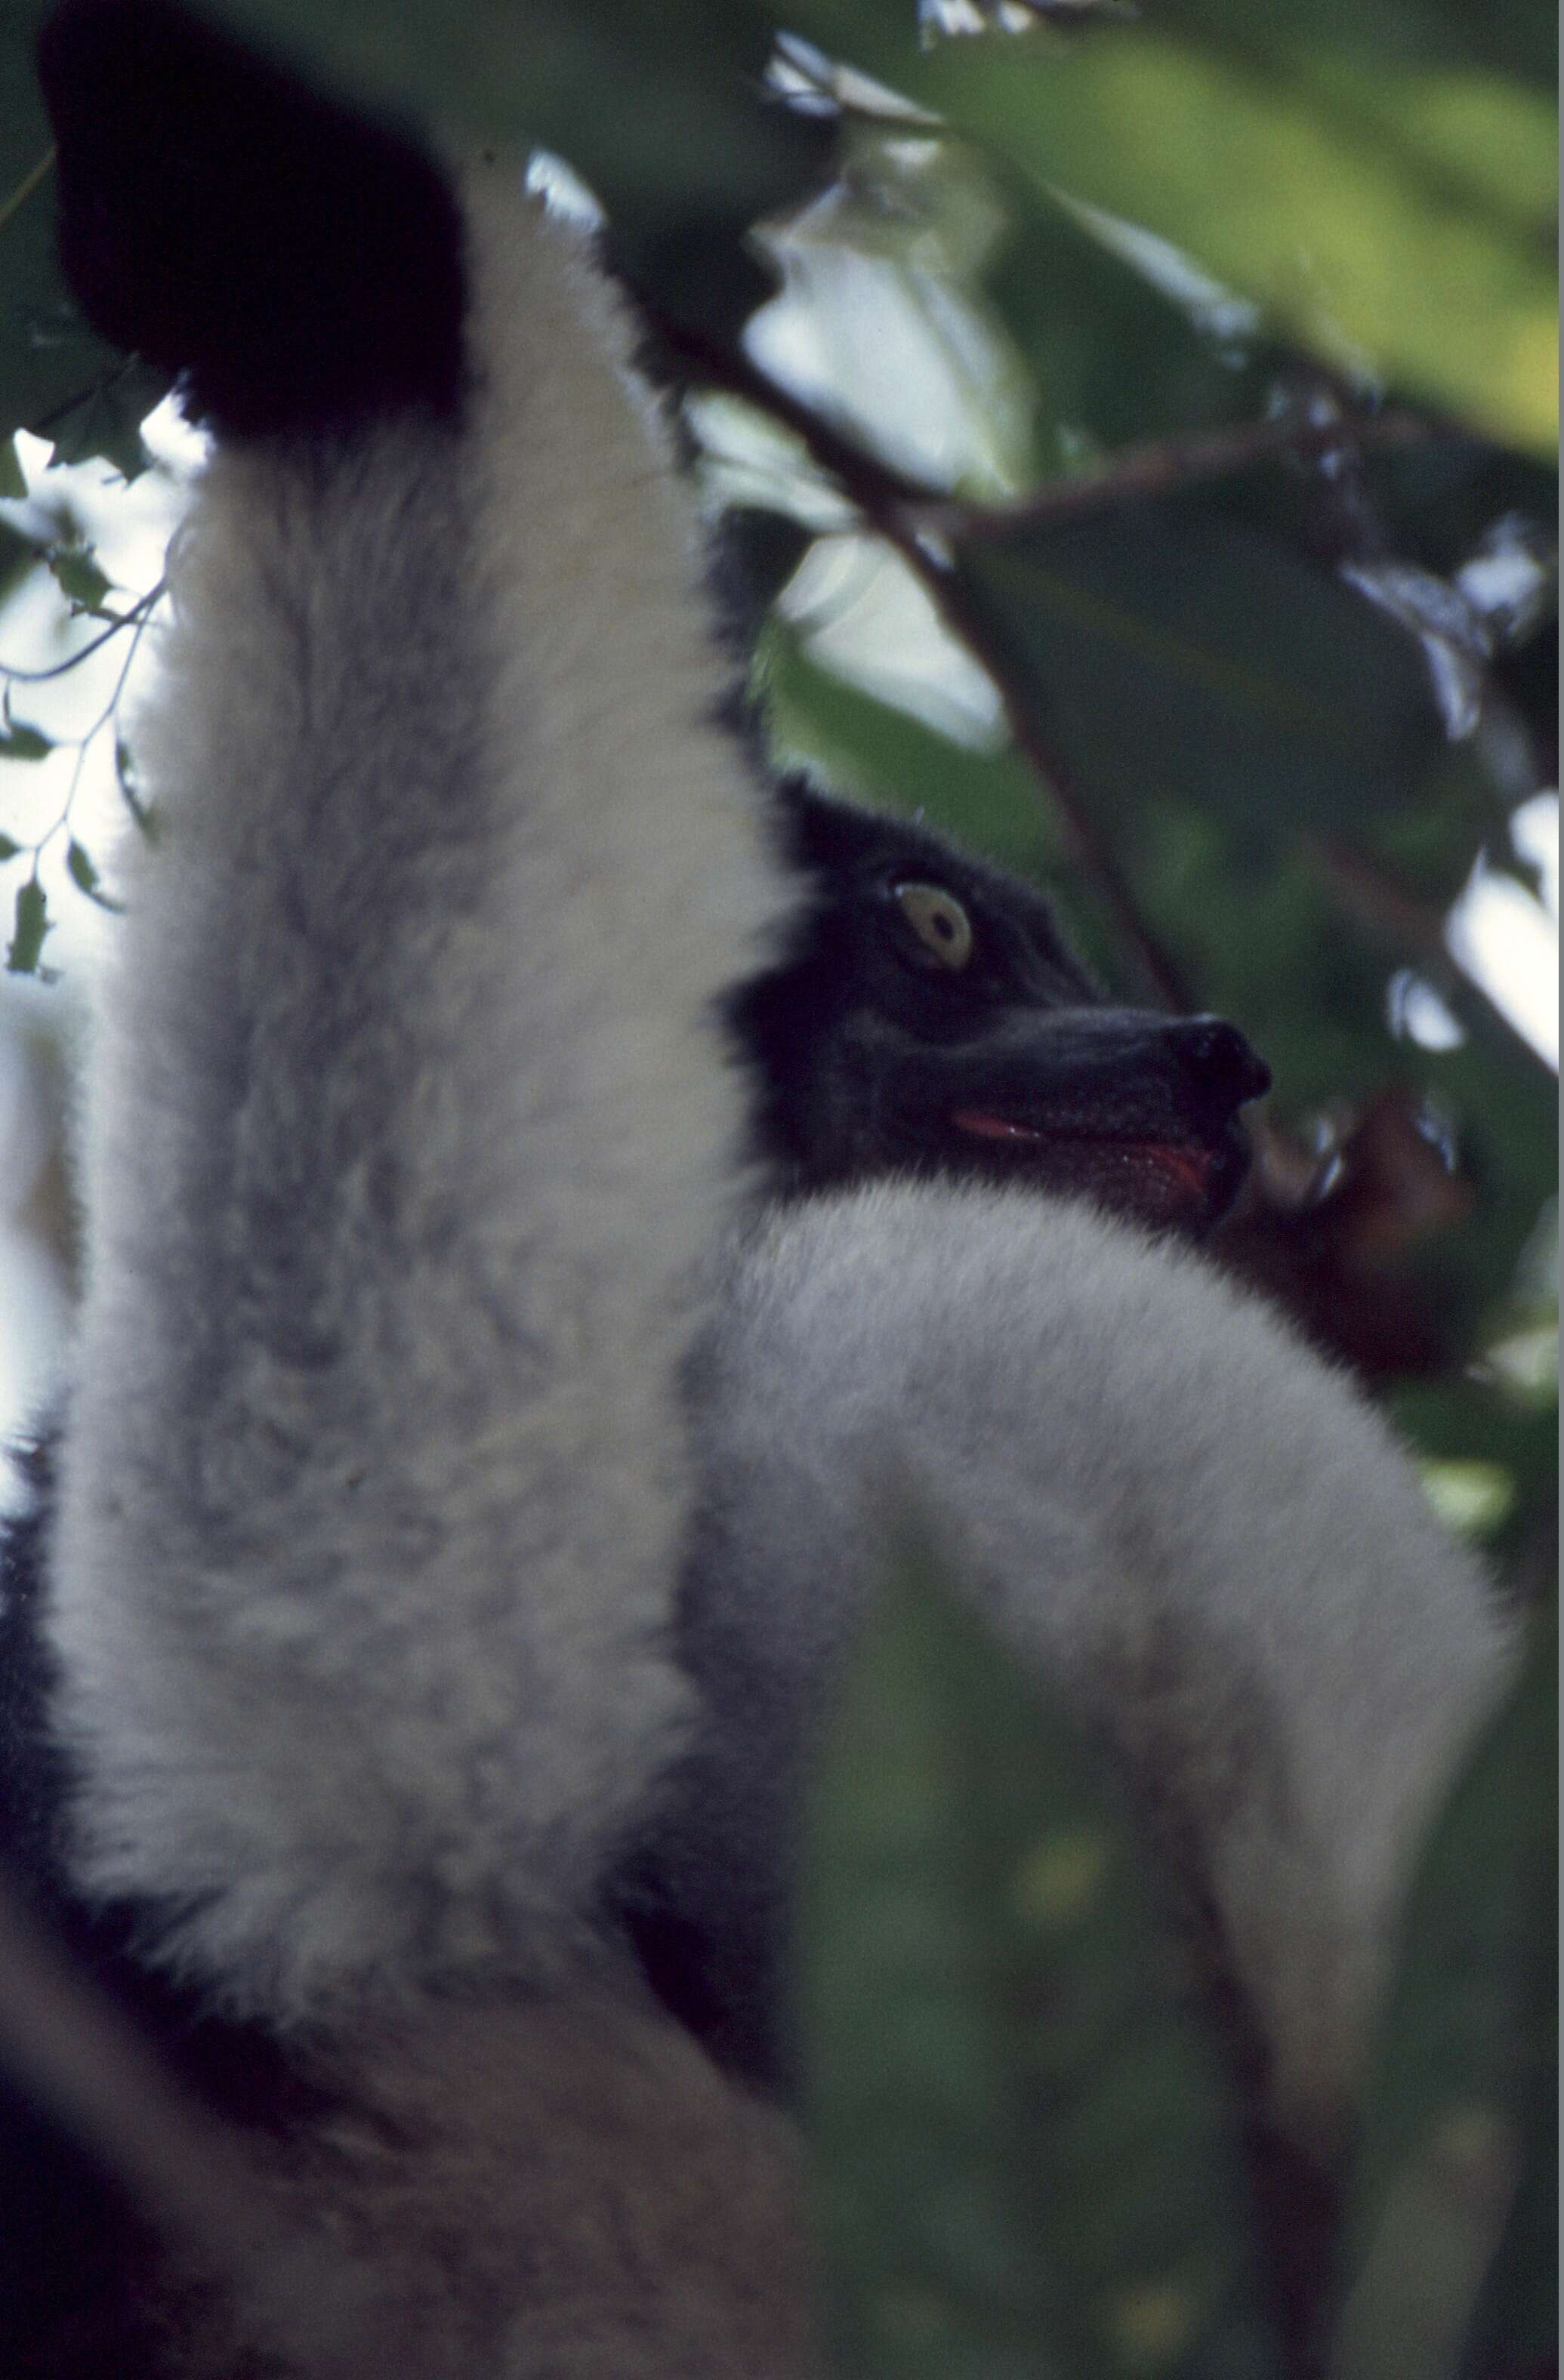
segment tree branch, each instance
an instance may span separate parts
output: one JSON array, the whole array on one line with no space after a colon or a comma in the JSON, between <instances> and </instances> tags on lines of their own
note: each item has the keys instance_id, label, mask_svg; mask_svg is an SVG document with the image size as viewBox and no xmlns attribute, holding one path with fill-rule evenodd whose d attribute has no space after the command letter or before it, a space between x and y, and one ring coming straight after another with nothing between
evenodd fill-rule
<instances>
[{"instance_id":1,"label":"tree branch","mask_svg":"<svg viewBox=\"0 0 1564 2380\"><path fill-rule=\"evenodd\" d=\"M1010 505L980 506L958 501L872 455L744 356L652 310L654 334L675 370L746 399L799 437L817 464L833 478L867 526L891 544L923 585L950 631L986 670L998 694L1012 737L1058 813L1075 854L1149 984L1170 1009L1188 1010L1194 1003L1188 985L1146 917L1121 867L1037 715L1034 693L1000 651L944 554L952 546L978 544L1161 496L1269 462L1315 460L1346 446L1404 446L1440 434L1437 426L1402 410L1321 422L1294 420L1239 425L1125 449L1097 471L1049 484Z\"/></svg>"}]
</instances>

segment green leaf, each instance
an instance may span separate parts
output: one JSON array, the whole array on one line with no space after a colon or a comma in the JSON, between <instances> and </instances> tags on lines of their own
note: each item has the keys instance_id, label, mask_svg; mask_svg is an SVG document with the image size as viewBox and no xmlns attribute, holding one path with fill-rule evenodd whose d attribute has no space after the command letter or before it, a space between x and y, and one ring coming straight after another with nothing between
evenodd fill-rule
<instances>
[{"instance_id":1,"label":"green leaf","mask_svg":"<svg viewBox=\"0 0 1564 2380\"><path fill-rule=\"evenodd\" d=\"M1443 747L1423 659L1413 641L1334 577L1243 522L1184 501L1111 515L963 550L959 568L980 631L1015 670L1045 743L1100 821L1110 822L1129 795L1152 802L1192 797L1219 809L1253 849L1303 826L1356 830L1376 810L1407 803Z\"/></svg>"},{"instance_id":2,"label":"green leaf","mask_svg":"<svg viewBox=\"0 0 1564 2380\"><path fill-rule=\"evenodd\" d=\"M54 552L49 556L48 566L61 590L72 603L94 614L100 614L112 585L90 549L74 549Z\"/></svg>"},{"instance_id":3,"label":"green leaf","mask_svg":"<svg viewBox=\"0 0 1564 2380\"><path fill-rule=\"evenodd\" d=\"M1432 1831L1410 1901L1402 1953L1374 2066L1353 2197L1352 2280L1332 2373L1335 2380L1437 2380L1469 2369L1505 2374L1535 2370L1557 2346L1558 1696L1556 1624L1536 1627L1529 1658L1512 1692L1480 1737Z\"/></svg>"},{"instance_id":4,"label":"green leaf","mask_svg":"<svg viewBox=\"0 0 1564 2380\"><path fill-rule=\"evenodd\" d=\"M1239 318L1251 311L1233 299L1193 308L1159 287L1034 182L1012 172L1005 185L1012 227L986 285L1009 330L1031 363L1037 392L1040 475L1078 468L1082 441L1107 455L1126 443L1162 437L1174 423L1186 430L1262 416L1275 378L1278 344Z\"/></svg>"},{"instance_id":5,"label":"green leaf","mask_svg":"<svg viewBox=\"0 0 1564 2380\"><path fill-rule=\"evenodd\" d=\"M0 521L0 601L4 601L37 565L37 555L34 544L6 522Z\"/></svg>"},{"instance_id":6,"label":"green leaf","mask_svg":"<svg viewBox=\"0 0 1564 2380\"><path fill-rule=\"evenodd\" d=\"M0 832L0 862L7 861L18 856L23 847L7 835Z\"/></svg>"},{"instance_id":7,"label":"green leaf","mask_svg":"<svg viewBox=\"0 0 1564 2380\"><path fill-rule=\"evenodd\" d=\"M14 437L0 437L0 500L24 500L27 493L27 484L16 449Z\"/></svg>"},{"instance_id":8,"label":"green leaf","mask_svg":"<svg viewBox=\"0 0 1564 2380\"><path fill-rule=\"evenodd\" d=\"M46 896L35 878L19 888L16 898L13 936L6 953L6 971L17 974L33 974L39 972L39 963L45 936L54 929L47 916Z\"/></svg>"},{"instance_id":9,"label":"green leaf","mask_svg":"<svg viewBox=\"0 0 1564 2380\"><path fill-rule=\"evenodd\" d=\"M131 482L150 467L151 458L140 434L139 424L168 391L167 376L131 358L108 359L86 382L75 378L64 396L31 425L53 439L55 461L72 465L102 456Z\"/></svg>"},{"instance_id":10,"label":"green leaf","mask_svg":"<svg viewBox=\"0 0 1564 2380\"><path fill-rule=\"evenodd\" d=\"M1038 1700L916 1559L907 1558L871 1619L829 1729L814 1799L803 1923L806 2098L820 2188L828 2330L840 2371L860 2380L1045 2379L1171 2380L1177 2374L1269 2375L1279 2370L1262 2317L1228 2109L1211 2060L1186 2011L1177 1958L1149 1915L1147 1888L1125 1824L1062 1716Z\"/></svg>"},{"instance_id":11,"label":"green leaf","mask_svg":"<svg viewBox=\"0 0 1564 2380\"><path fill-rule=\"evenodd\" d=\"M101 907L114 914L121 914L122 905L102 890L100 873L86 849L73 838L68 846L67 862L69 874L77 886Z\"/></svg>"},{"instance_id":12,"label":"green leaf","mask_svg":"<svg viewBox=\"0 0 1564 2380\"><path fill-rule=\"evenodd\" d=\"M55 747L54 741L33 726L15 722L9 717L8 707L0 724L0 759L18 761L37 761L46 757Z\"/></svg>"},{"instance_id":13,"label":"green leaf","mask_svg":"<svg viewBox=\"0 0 1564 2380\"><path fill-rule=\"evenodd\" d=\"M1180 23L1257 60L1287 57L1302 40L1319 46L1343 44L1361 61L1402 65L1412 58L1453 70L1483 69L1515 76L1552 94L1558 80L1558 16L1549 0L1494 0L1476 10L1465 0L1296 0L1285 10L1255 10L1251 0L1174 0Z\"/></svg>"}]
</instances>

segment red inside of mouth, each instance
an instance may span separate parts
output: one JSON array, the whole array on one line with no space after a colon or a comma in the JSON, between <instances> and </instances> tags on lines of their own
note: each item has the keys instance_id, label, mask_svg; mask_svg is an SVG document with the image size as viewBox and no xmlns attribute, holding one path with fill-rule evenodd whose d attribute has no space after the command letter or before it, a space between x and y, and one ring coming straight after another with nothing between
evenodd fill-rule
<instances>
[{"instance_id":1,"label":"red inside of mouth","mask_svg":"<svg viewBox=\"0 0 1564 2380\"><path fill-rule=\"evenodd\" d=\"M1118 1150L1134 1160L1161 1170L1194 1197L1205 1196L1215 1160L1213 1154L1191 1144L1171 1144L1124 1139L1095 1144ZM994 1141L1038 1145L1064 1137L990 1112L965 1110L953 1111L950 1121L958 1129L973 1136Z\"/></svg>"}]
</instances>

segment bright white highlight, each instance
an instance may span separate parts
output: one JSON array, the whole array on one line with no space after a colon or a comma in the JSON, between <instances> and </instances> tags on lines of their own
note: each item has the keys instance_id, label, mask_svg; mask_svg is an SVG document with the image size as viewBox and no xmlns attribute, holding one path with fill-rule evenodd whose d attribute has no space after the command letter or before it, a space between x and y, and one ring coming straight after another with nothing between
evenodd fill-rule
<instances>
[{"instance_id":1,"label":"bright white highlight","mask_svg":"<svg viewBox=\"0 0 1564 2380\"><path fill-rule=\"evenodd\" d=\"M810 660L876 698L924 722L951 740L979 750L998 750L1008 736L999 695L984 669L944 628L927 591L901 558L879 540L855 533L817 538L781 598L781 612L800 629Z\"/></svg>"},{"instance_id":2,"label":"bright white highlight","mask_svg":"<svg viewBox=\"0 0 1564 2380\"><path fill-rule=\"evenodd\" d=\"M1519 1032L1557 1071L1558 1060L1558 795L1550 792L1524 805L1511 819L1511 838L1520 856L1542 871L1545 896L1541 900L1516 877L1493 866L1485 854L1480 857L1464 891L1447 920L1446 939L1453 957Z\"/></svg>"}]
</instances>

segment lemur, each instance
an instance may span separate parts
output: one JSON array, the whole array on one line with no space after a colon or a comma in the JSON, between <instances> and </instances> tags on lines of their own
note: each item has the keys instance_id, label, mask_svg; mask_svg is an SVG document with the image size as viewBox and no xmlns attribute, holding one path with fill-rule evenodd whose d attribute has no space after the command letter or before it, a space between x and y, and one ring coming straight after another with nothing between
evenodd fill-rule
<instances>
[{"instance_id":1,"label":"lemur","mask_svg":"<svg viewBox=\"0 0 1564 2380\"><path fill-rule=\"evenodd\" d=\"M67 0L43 34L67 275L97 328L173 371L216 447L171 567L175 619L139 748L163 829L136 863L83 1091L87 1279L41 1586L14 1593L13 1815L55 1918L251 2156L259 2188L372 2277L407 2374L795 2377L814 2369L775 1985L808 1742L881 1560L885 1477L915 1479L972 1598L1110 1746L1147 1822L1186 1864L1261 2046L1267 2121L1324 2159L1342 2123L1412 1844L1508 1658L1480 1573L1437 1527L1405 1458L1353 1391L1179 1239L1227 1204L1243 1166L1235 1117L1265 1072L1231 1026L1116 1010L1098 999L1041 907L931 840L794 789L777 816L727 728L693 521L619 304L580 248L526 197L515 159L457 161L304 87L163 0ZM133 2222L116 2234L94 2338L105 2368L218 2376L312 2364L266 2292L197 2271ZM60 2374L94 2369L51 2299L38 2320Z\"/></svg>"}]
</instances>

